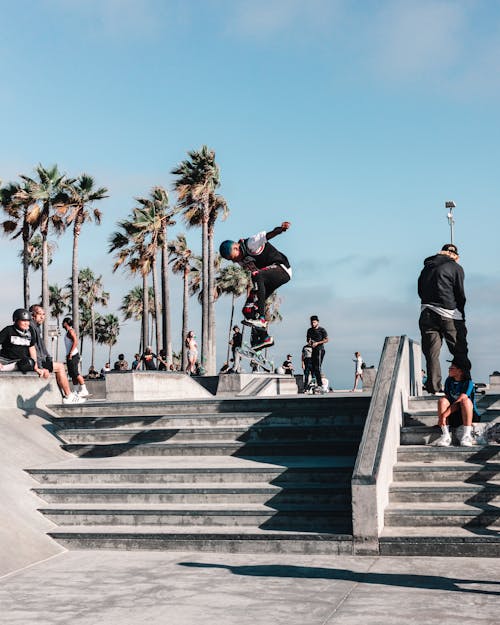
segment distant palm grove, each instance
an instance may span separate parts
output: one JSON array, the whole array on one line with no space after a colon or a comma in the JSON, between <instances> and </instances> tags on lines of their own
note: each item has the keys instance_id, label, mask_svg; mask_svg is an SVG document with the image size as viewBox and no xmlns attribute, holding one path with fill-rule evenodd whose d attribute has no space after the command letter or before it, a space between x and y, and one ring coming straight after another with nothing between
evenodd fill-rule
<instances>
[{"instance_id":1,"label":"distant palm grove","mask_svg":"<svg viewBox=\"0 0 500 625\"><path fill-rule=\"evenodd\" d=\"M216 192L220 185L220 172L215 160L215 152L203 145L200 150L189 151L186 159L171 170L176 203L171 203L167 189L155 185L146 196L134 198L129 214L119 221L109 239L109 252L112 256L113 271L123 270L141 281L123 297L120 312L124 319L142 320L139 352L149 345L165 350L167 363L178 361L184 371L187 364L185 338L188 331L188 304L190 295L197 295L202 308L201 349L201 365L208 375L216 373L216 334L215 301L219 295L232 295L231 329L235 299L246 291L249 277L243 269L233 264L222 264L219 254L214 252L214 234L217 220L226 218L229 211L226 200ZM61 172L57 164L47 168L39 164L32 177L22 174L16 182L0 182L0 204L5 216L2 225L4 234L23 243L19 255L22 262L24 308L40 301L38 294L34 297L30 291L30 270L41 270L41 305L57 322L58 327L63 316L70 315L79 331L81 342L85 336L91 339L91 366L94 362L96 343L108 345L111 360L111 347L117 343L120 327L119 318L113 314L102 315L96 312L96 306L106 307L110 297L94 267L79 269L78 258L80 235L83 227L91 222L100 225L102 214L98 207L108 195L107 188L97 186L93 177L84 173L74 179ZM70 228L73 236L71 272L66 285L49 284L49 267L57 248L48 238L64 235ZM182 336L172 337L169 271L183 278ZM192 253L182 232L169 240L169 234L177 215L181 216L188 228L201 228L201 257ZM45 323L44 338L47 343L49 327Z\"/></svg>"}]
</instances>

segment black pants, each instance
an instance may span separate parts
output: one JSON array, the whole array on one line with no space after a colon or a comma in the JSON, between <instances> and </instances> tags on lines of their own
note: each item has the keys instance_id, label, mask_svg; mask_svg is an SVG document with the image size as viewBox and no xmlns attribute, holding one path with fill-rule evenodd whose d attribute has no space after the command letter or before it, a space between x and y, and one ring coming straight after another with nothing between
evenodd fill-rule
<instances>
[{"instance_id":1,"label":"black pants","mask_svg":"<svg viewBox=\"0 0 500 625\"><path fill-rule=\"evenodd\" d=\"M261 269L253 278L254 287L257 291L258 303L258 312L261 317L265 317L265 303L267 298L278 288L290 280L289 274L280 266L275 265Z\"/></svg>"},{"instance_id":2,"label":"black pants","mask_svg":"<svg viewBox=\"0 0 500 625\"><path fill-rule=\"evenodd\" d=\"M321 367L322 363L325 353L325 351L321 345L320 347L316 347L312 349L312 376L316 378L317 383L320 387L322 385L321 374Z\"/></svg>"},{"instance_id":3,"label":"black pants","mask_svg":"<svg viewBox=\"0 0 500 625\"><path fill-rule=\"evenodd\" d=\"M432 393L440 391L442 387L442 381L439 357L443 339L445 339L450 353L462 361L469 369L464 371L466 378L470 377L471 362L468 358L467 331L465 321L444 318L430 309L425 309L421 312L419 323L422 340L422 350L426 360L427 374L426 389Z\"/></svg>"}]
</instances>

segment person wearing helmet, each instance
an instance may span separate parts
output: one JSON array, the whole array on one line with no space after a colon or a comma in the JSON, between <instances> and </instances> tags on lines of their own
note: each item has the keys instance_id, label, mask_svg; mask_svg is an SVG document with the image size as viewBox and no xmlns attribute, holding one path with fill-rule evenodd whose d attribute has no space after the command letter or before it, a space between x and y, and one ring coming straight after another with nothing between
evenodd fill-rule
<instances>
[{"instance_id":1,"label":"person wearing helmet","mask_svg":"<svg viewBox=\"0 0 500 625\"><path fill-rule=\"evenodd\" d=\"M252 347L259 349L271 346L274 342L273 338L268 335L267 330L268 323L265 312L265 300L280 287L292 278L292 270L287 257L270 243L269 240L288 230L292 224L285 220L281 225L268 232L260 232L253 236L237 241L226 240L221 243L219 250L222 257L237 263L251 273L253 286L249 297L255 296L255 304L257 309L256 319L246 319L245 325L250 325L259 332L254 333L256 345L252 339Z\"/></svg>"},{"instance_id":2,"label":"person wearing helmet","mask_svg":"<svg viewBox=\"0 0 500 625\"><path fill-rule=\"evenodd\" d=\"M30 328L30 313L25 309L20 308L15 310L12 316L13 324L5 327L0 332L0 371L11 371L18 370L24 373L28 371L35 371L40 377L47 378L50 373L46 370L38 367L35 344L35 339Z\"/></svg>"}]
</instances>

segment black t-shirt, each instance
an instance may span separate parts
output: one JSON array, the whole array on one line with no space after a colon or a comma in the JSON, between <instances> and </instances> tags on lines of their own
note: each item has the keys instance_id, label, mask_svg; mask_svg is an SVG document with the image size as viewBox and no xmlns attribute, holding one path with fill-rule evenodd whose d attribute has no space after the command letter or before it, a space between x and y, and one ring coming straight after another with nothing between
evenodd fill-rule
<instances>
[{"instance_id":1,"label":"black t-shirt","mask_svg":"<svg viewBox=\"0 0 500 625\"><path fill-rule=\"evenodd\" d=\"M241 332L235 332L232 337L232 348L235 349L242 346L242 336Z\"/></svg>"},{"instance_id":2,"label":"black t-shirt","mask_svg":"<svg viewBox=\"0 0 500 625\"><path fill-rule=\"evenodd\" d=\"M307 341L312 340L313 342L317 342L323 340L329 336L326 331L323 327L319 326L315 328L310 327L307 331L306 337ZM315 349L324 349L324 343L314 348Z\"/></svg>"},{"instance_id":3,"label":"black t-shirt","mask_svg":"<svg viewBox=\"0 0 500 625\"><path fill-rule=\"evenodd\" d=\"M154 358L157 358L156 354L150 353L148 354L143 354L140 359L144 362L144 366L146 370L157 370L156 363L155 365Z\"/></svg>"},{"instance_id":4,"label":"black t-shirt","mask_svg":"<svg viewBox=\"0 0 500 625\"><path fill-rule=\"evenodd\" d=\"M0 333L1 356L7 359L14 360L18 360L29 357L29 347L36 345L31 329L24 331L18 329L15 325L11 325L4 328Z\"/></svg>"}]
</instances>

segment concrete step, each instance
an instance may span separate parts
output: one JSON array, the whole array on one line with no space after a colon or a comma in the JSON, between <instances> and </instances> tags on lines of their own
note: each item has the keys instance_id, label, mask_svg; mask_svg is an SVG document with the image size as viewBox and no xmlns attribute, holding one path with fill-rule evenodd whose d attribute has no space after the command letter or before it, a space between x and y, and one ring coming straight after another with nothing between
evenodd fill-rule
<instances>
[{"instance_id":1,"label":"concrete step","mask_svg":"<svg viewBox=\"0 0 500 625\"><path fill-rule=\"evenodd\" d=\"M415 445L404 445L399 447L397 456L398 462L439 462L448 461L470 462L478 464L486 461L495 462L500 461L500 446L495 445L491 445L467 447L442 447Z\"/></svg>"},{"instance_id":2,"label":"concrete step","mask_svg":"<svg viewBox=\"0 0 500 625\"><path fill-rule=\"evenodd\" d=\"M180 429L168 428L114 429L64 429L57 432L58 436L68 444L83 444L136 443L166 442L170 440L177 442L265 442L317 442L327 440L345 441L360 440L362 433L362 426L310 426L306 427L286 426L255 425L248 427L228 427L222 426L198 426Z\"/></svg>"},{"instance_id":3,"label":"concrete step","mask_svg":"<svg viewBox=\"0 0 500 625\"><path fill-rule=\"evenodd\" d=\"M241 482L247 483L264 482L281 486L291 483L311 484L320 483L344 484L350 481L355 460L353 456L317 456L292 457L286 456L272 458L272 462L261 460L256 461L242 458L218 456L179 456L166 458L161 456L145 457L137 457L95 458L90 461L86 458L75 457L64 463L42 468L36 467L26 471L41 484L118 484L123 483L146 484L150 483L171 485L187 483L191 484L211 482L211 484Z\"/></svg>"},{"instance_id":4,"label":"concrete step","mask_svg":"<svg viewBox=\"0 0 500 625\"><path fill-rule=\"evenodd\" d=\"M500 557L500 535L496 531L481 527L467 528L454 527L450 528L422 527L409 527L401 528L385 527L379 541L381 556L433 556L456 557Z\"/></svg>"},{"instance_id":5,"label":"concrete step","mask_svg":"<svg viewBox=\"0 0 500 625\"><path fill-rule=\"evenodd\" d=\"M286 531L334 531L344 533L351 533L351 521L350 506L323 505L305 506L289 504L280 504L275 508L269 506L256 504L208 504L204 505L160 504L139 507L132 504L109 504L99 505L74 504L67 506L54 504L40 508L39 511L49 519L59 525L135 525L184 526L200 525L244 527L259 527L263 529L280 529Z\"/></svg>"},{"instance_id":6,"label":"concrete step","mask_svg":"<svg viewBox=\"0 0 500 625\"><path fill-rule=\"evenodd\" d=\"M147 503L212 504L255 503L271 505L284 504L312 505L321 504L340 504L347 505L350 501L350 484L337 485L319 484L289 484L283 487L262 483L247 484L243 483L236 483L216 485L209 483L189 484L170 486L151 484L144 486L123 483L117 486L90 485L41 487L32 489L40 498L49 503Z\"/></svg>"},{"instance_id":7,"label":"concrete step","mask_svg":"<svg viewBox=\"0 0 500 625\"><path fill-rule=\"evenodd\" d=\"M429 412L433 411L437 415L437 405L439 397L434 396L425 394L427 395L409 397L408 401L408 405L407 409L408 413L421 412Z\"/></svg>"},{"instance_id":8,"label":"concrete step","mask_svg":"<svg viewBox=\"0 0 500 625\"><path fill-rule=\"evenodd\" d=\"M416 527L420 526L435 527L451 527L455 526L464 527L486 527L491 526L496 527L500 526L500 509L494 505L478 503L474 505L455 503L427 503L423 509L421 502L404 504L398 503L390 504L385 511L385 526L390 527Z\"/></svg>"},{"instance_id":9,"label":"concrete step","mask_svg":"<svg viewBox=\"0 0 500 625\"><path fill-rule=\"evenodd\" d=\"M261 413L284 414L292 412L305 415L320 413L333 416L340 415L366 415L369 407L371 397L362 395L350 395L346 397L328 394L323 396L312 396L306 395L267 397L237 398L155 401L116 402L98 401L88 401L82 404L70 405L60 404L49 406L55 414L61 417L91 416L100 418L112 416L135 416L198 415L225 413Z\"/></svg>"},{"instance_id":10,"label":"concrete step","mask_svg":"<svg viewBox=\"0 0 500 625\"><path fill-rule=\"evenodd\" d=\"M322 411L316 410L312 412L291 411L236 413L155 415L103 416L96 414L56 417L51 418L58 427L67 429L88 428L102 428L106 429L117 428L176 428L180 429L201 426L249 427L255 424L263 425L315 426L363 426L366 418L366 412L347 411L343 412Z\"/></svg>"},{"instance_id":11,"label":"concrete step","mask_svg":"<svg viewBox=\"0 0 500 625\"><path fill-rule=\"evenodd\" d=\"M403 416L403 420L404 426L408 427L415 426L426 426L428 427L437 426L438 421L438 417L437 412L432 412L421 413L423 412L410 413L406 412Z\"/></svg>"},{"instance_id":12,"label":"concrete step","mask_svg":"<svg viewBox=\"0 0 500 625\"><path fill-rule=\"evenodd\" d=\"M407 483L403 485L399 485L394 484L390 487L389 494L391 504L396 504L400 502L421 503L425 502L442 503L456 503L456 502L469 504L484 503L496 504L500 503L500 482L492 482L485 484L470 484L455 482L443 482L439 484L427 483L428 484L417 483Z\"/></svg>"},{"instance_id":13,"label":"concrete step","mask_svg":"<svg viewBox=\"0 0 500 625\"><path fill-rule=\"evenodd\" d=\"M437 460L431 464L427 461L410 463L400 462L393 468L393 478L395 483L400 483L408 481L413 482L447 482L451 481L458 482L476 483L480 484L496 478L500 475L500 463L488 462L481 463L463 462L442 462Z\"/></svg>"},{"instance_id":14,"label":"concrete step","mask_svg":"<svg viewBox=\"0 0 500 625\"><path fill-rule=\"evenodd\" d=\"M196 526L170 528L164 528L157 526L69 526L51 531L49 535L67 549L100 549L184 551L241 553L286 553L344 555L352 555L352 535L345 533L300 532L244 527Z\"/></svg>"},{"instance_id":15,"label":"concrete step","mask_svg":"<svg viewBox=\"0 0 500 625\"><path fill-rule=\"evenodd\" d=\"M81 457L147 456L162 455L166 456L177 455L197 456L202 455L236 455L240 457L264 457L271 458L275 456L306 455L312 456L317 455L351 456L356 454L359 446L359 438L342 440L328 440L304 442L297 441L287 442L189 442L182 443L170 442L137 442L110 444L65 444L61 446L64 450Z\"/></svg>"}]
</instances>

